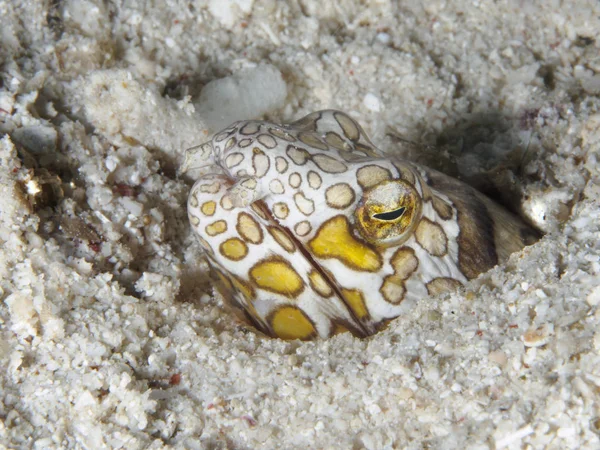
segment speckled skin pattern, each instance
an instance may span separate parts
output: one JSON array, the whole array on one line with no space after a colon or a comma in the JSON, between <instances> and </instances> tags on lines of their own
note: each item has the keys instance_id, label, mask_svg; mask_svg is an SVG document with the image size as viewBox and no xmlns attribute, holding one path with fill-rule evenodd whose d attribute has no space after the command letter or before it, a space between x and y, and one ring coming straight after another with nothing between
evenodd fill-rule
<instances>
[{"instance_id":1,"label":"speckled skin pattern","mask_svg":"<svg viewBox=\"0 0 600 450\"><path fill-rule=\"evenodd\" d=\"M510 254L535 241L538 234L519 219L464 183L430 169L399 159L386 157L370 141L360 126L346 114L339 111L327 110L313 113L294 123L282 125L261 121L240 121L216 134L212 141L194 150L192 157L220 167L220 173L201 177L192 188L188 202L189 218L218 281L217 287L225 299L250 323L267 335L287 339L325 338L346 330L360 337L371 335L426 296L454 289L505 260Z\"/></svg>"}]
</instances>

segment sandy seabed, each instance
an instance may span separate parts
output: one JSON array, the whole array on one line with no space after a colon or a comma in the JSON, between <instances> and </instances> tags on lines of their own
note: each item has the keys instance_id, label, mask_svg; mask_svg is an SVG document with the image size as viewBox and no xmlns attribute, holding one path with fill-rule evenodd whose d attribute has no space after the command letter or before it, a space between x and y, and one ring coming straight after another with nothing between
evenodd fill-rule
<instances>
[{"instance_id":1,"label":"sandy seabed","mask_svg":"<svg viewBox=\"0 0 600 450\"><path fill-rule=\"evenodd\" d=\"M600 6L597 1L290 1L227 0L150 2L58 1L0 1L0 185L0 448L235 448L575 449L600 447L600 160ZM329 340L303 343L264 339L236 321L213 295L200 248L190 230L184 205L192 180L176 176L186 147L201 143L232 120L264 117L284 122L323 108L343 109L363 124L381 150L438 167L496 195L545 232L545 237L455 293L422 300L418 307L374 337L362 341L344 333Z\"/></svg>"}]
</instances>

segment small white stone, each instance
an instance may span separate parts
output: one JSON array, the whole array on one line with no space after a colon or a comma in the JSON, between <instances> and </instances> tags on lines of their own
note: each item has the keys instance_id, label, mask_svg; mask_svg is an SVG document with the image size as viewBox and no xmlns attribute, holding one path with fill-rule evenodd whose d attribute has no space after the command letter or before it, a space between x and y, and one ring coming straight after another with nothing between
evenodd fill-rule
<instances>
[{"instance_id":1,"label":"small white stone","mask_svg":"<svg viewBox=\"0 0 600 450\"><path fill-rule=\"evenodd\" d=\"M367 93L363 99L363 103L368 110L375 112L379 112L381 109L380 101L378 97L371 93Z\"/></svg>"},{"instance_id":2,"label":"small white stone","mask_svg":"<svg viewBox=\"0 0 600 450\"><path fill-rule=\"evenodd\" d=\"M512 433L501 438L496 438L496 449L501 449L507 447L513 443L517 442L521 440L525 437L533 433L534 431L531 425L526 426L513 432Z\"/></svg>"},{"instance_id":3,"label":"small white stone","mask_svg":"<svg viewBox=\"0 0 600 450\"><path fill-rule=\"evenodd\" d=\"M41 188L39 184L36 180L32 179L33 180L30 180L26 183L27 193L32 196L36 195L37 193L41 192Z\"/></svg>"},{"instance_id":4,"label":"small white stone","mask_svg":"<svg viewBox=\"0 0 600 450\"><path fill-rule=\"evenodd\" d=\"M142 215L143 209L143 205L140 203L136 201L130 199L126 197L122 197L121 202L126 209L133 215L136 217L140 217Z\"/></svg>"},{"instance_id":5,"label":"small white stone","mask_svg":"<svg viewBox=\"0 0 600 450\"><path fill-rule=\"evenodd\" d=\"M86 390L81 393L78 398L74 406L75 410L79 412L79 413L83 413L85 409L96 407L98 402L94 396L90 392Z\"/></svg>"},{"instance_id":6,"label":"small white stone","mask_svg":"<svg viewBox=\"0 0 600 450\"><path fill-rule=\"evenodd\" d=\"M233 27L237 20L240 20L244 14L249 14L253 7L254 0L210 0L208 4L209 11L216 17L219 22L227 28Z\"/></svg>"},{"instance_id":7,"label":"small white stone","mask_svg":"<svg viewBox=\"0 0 600 450\"><path fill-rule=\"evenodd\" d=\"M370 414L375 416L381 413L381 408L376 404L372 404L367 407L367 408Z\"/></svg>"},{"instance_id":8,"label":"small white stone","mask_svg":"<svg viewBox=\"0 0 600 450\"><path fill-rule=\"evenodd\" d=\"M557 429L557 436L563 438L574 436L577 430L573 427L562 427Z\"/></svg>"},{"instance_id":9,"label":"small white stone","mask_svg":"<svg viewBox=\"0 0 600 450\"><path fill-rule=\"evenodd\" d=\"M592 289L590 293L588 294L586 298L586 302L591 306L595 306L599 304L600 302L600 285Z\"/></svg>"},{"instance_id":10,"label":"small white stone","mask_svg":"<svg viewBox=\"0 0 600 450\"><path fill-rule=\"evenodd\" d=\"M381 32L383 33L379 33L376 35L376 39L383 44L386 45L391 41L391 37L389 34L385 33Z\"/></svg>"},{"instance_id":11,"label":"small white stone","mask_svg":"<svg viewBox=\"0 0 600 450\"><path fill-rule=\"evenodd\" d=\"M118 157L111 155L106 158L105 162L105 166L110 172L114 171L117 167L120 161Z\"/></svg>"},{"instance_id":12,"label":"small white stone","mask_svg":"<svg viewBox=\"0 0 600 450\"><path fill-rule=\"evenodd\" d=\"M238 120L245 120L258 117L282 106L287 95L287 86L280 71L274 66L267 64L262 64L254 68L246 70L225 78L214 80L204 86L197 104L197 109L211 129L218 130Z\"/></svg>"}]
</instances>

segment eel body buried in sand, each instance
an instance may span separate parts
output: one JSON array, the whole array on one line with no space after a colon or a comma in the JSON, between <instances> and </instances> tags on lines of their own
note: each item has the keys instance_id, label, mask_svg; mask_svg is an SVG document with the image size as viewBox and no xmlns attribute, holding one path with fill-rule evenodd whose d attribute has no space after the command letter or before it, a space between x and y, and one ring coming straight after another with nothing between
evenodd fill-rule
<instances>
[{"instance_id":1,"label":"eel body buried in sand","mask_svg":"<svg viewBox=\"0 0 600 450\"><path fill-rule=\"evenodd\" d=\"M182 171L215 164L219 173L203 176L194 184L188 199L189 218L215 274L221 294L246 320L267 335L287 339L325 338L345 330L362 337L374 334L393 318L400 316L423 297L454 289L505 260L512 253L535 241L539 234L518 218L462 182L433 170L404 160L386 157L370 141L360 126L344 112L329 110L313 113L296 122L282 125L263 121L240 121L216 134L210 142L189 150Z\"/></svg>"}]
</instances>

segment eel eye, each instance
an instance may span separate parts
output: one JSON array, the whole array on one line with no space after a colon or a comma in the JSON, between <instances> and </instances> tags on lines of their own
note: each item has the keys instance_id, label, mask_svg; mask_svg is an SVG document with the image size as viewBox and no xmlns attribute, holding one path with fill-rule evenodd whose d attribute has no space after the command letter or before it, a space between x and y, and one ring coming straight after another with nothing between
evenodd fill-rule
<instances>
[{"instance_id":1,"label":"eel eye","mask_svg":"<svg viewBox=\"0 0 600 450\"><path fill-rule=\"evenodd\" d=\"M377 213L373 215L373 218L380 220L387 221L393 221L401 217L405 213L406 209L405 207L401 207L397 209L392 211L381 213Z\"/></svg>"},{"instance_id":2,"label":"eel eye","mask_svg":"<svg viewBox=\"0 0 600 450\"><path fill-rule=\"evenodd\" d=\"M356 226L362 237L370 243L380 246L388 246L399 245L409 238L421 218L422 200L419 194L413 186L404 180L387 180L365 191L354 213Z\"/></svg>"}]
</instances>

